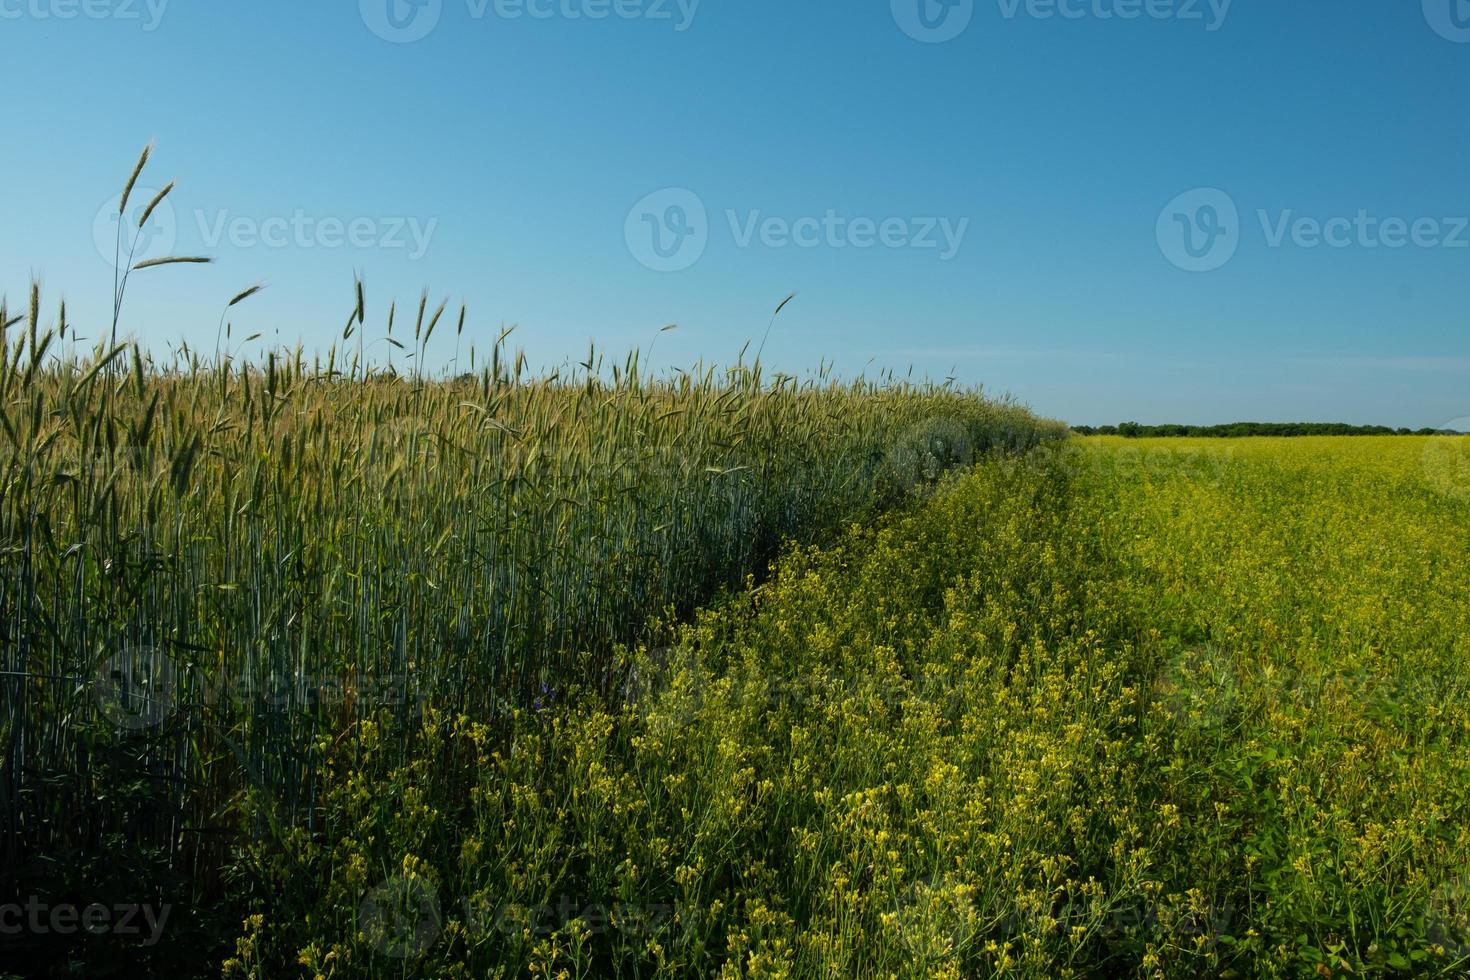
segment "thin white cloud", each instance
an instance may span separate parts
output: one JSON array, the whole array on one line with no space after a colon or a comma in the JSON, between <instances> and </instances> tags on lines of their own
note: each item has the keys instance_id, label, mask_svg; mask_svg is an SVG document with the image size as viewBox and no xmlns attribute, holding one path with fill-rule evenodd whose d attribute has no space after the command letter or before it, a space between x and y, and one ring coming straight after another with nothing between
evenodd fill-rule
<instances>
[{"instance_id":1,"label":"thin white cloud","mask_svg":"<svg viewBox=\"0 0 1470 980\"><path fill-rule=\"evenodd\" d=\"M1058 349L990 348L975 347L918 347L876 351L877 357L924 360L939 359L972 360L986 359L1003 360L1121 360L1167 364L1175 367L1199 364L1218 364L1219 360L1204 361L1155 353ZM1284 363L1307 366L1436 373L1470 373L1470 357L1410 356L1314 357L1292 357L1281 359ZM1241 358L1253 361L1257 358Z\"/></svg>"},{"instance_id":2,"label":"thin white cloud","mask_svg":"<svg viewBox=\"0 0 1470 980\"><path fill-rule=\"evenodd\" d=\"M1395 356L1391 357L1354 357L1308 358L1294 359L1299 362L1328 366L1413 372L1458 373L1470 372L1470 358L1435 356Z\"/></svg>"},{"instance_id":3,"label":"thin white cloud","mask_svg":"<svg viewBox=\"0 0 1470 980\"><path fill-rule=\"evenodd\" d=\"M1120 358L1131 356L1114 352L1102 352L1078 350L1044 350L966 347L919 347L876 351L875 356L922 359L993 359L1032 360Z\"/></svg>"}]
</instances>

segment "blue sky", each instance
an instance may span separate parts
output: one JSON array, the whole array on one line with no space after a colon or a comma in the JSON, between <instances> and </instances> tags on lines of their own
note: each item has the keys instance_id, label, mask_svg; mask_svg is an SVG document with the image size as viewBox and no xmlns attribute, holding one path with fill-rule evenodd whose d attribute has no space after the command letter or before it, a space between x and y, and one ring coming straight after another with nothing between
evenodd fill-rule
<instances>
[{"instance_id":1,"label":"blue sky","mask_svg":"<svg viewBox=\"0 0 1470 980\"><path fill-rule=\"evenodd\" d=\"M390 298L414 306L421 289L470 307L466 341L483 349L505 323L536 365L582 359L590 340L613 354L657 340L657 363L727 362L764 332L774 305L795 290L765 349L773 368L804 374L825 361L847 376L885 368L982 385L1074 423L1308 419L1437 426L1470 415L1470 131L1462 104L1470 74L1470 1L1358 4L1234 0L848 0L420 0L212 3L201 0L0 0L7 180L0 182L0 286L16 305L33 274L94 338L106 325L112 271L93 241L142 143L157 141L147 187L178 177L171 201L172 251L214 255L213 267L155 269L135 276L123 325L159 352L181 340L210 353L222 304L256 280L269 288L237 309L236 332L325 350L346 322L355 270L367 279L372 331L380 334ZM429 360L446 364L454 344L442 327Z\"/></svg>"}]
</instances>

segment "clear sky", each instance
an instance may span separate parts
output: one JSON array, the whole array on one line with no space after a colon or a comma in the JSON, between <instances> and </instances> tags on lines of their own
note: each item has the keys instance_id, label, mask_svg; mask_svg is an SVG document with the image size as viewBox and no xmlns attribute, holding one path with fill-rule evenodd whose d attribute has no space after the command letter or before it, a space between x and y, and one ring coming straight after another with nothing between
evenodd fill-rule
<instances>
[{"instance_id":1,"label":"clear sky","mask_svg":"<svg viewBox=\"0 0 1470 980\"><path fill-rule=\"evenodd\" d=\"M216 266L147 270L133 280L123 327L160 352L181 339L210 353L223 302L259 279L269 288L237 309L236 331L325 350L350 313L354 271L366 277L373 333L381 333L389 298L414 306L421 288L471 308L465 340L484 348L504 322L535 365L582 359L590 339L611 353L656 343L657 363L729 362L793 290L764 354L773 368L801 374L827 361L845 376L886 368L983 385L1074 423L1319 419L1434 427L1470 414L1470 115L1470 1L1342 3L1314 0L488 0L0 0L0 82L7 128L0 196L0 285L16 306L33 274L93 338L105 329L112 272L93 240L112 233L105 215L144 141L158 144L147 187L177 176L166 237L145 246L215 256ZM429 356L441 366L453 355L452 331L443 327Z\"/></svg>"}]
</instances>

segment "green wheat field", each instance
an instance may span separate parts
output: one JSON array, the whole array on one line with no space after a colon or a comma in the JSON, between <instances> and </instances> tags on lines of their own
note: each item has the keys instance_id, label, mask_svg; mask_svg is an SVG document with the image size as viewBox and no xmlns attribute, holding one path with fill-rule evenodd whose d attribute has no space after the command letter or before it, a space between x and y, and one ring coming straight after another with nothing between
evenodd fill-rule
<instances>
[{"instance_id":1,"label":"green wheat field","mask_svg":"<svg viewBox=\"0 0 1470 980\"><path fill-rule=\"evenodd\" d=\"M757 360L655 375L634 355L533 376L503 336L471 355L464 313L422 303L378 315L360 285L338 347L318 357L280 349L246 361L203 349L162 363L125 338L76 353L65 314L34 289L24 309L0 313L0 904L27 895L0 916L0 976L430 977L1458 977L1470 968L1470 438L1443 436L1265 439L1084 439L1010 401L951 386L770 376ZM464 344L456 369L432 375L367 363L361 350L389 328L401 365ZM30 905L79 909L71 929L12 930Z\"/></svg>"}]
</instances>

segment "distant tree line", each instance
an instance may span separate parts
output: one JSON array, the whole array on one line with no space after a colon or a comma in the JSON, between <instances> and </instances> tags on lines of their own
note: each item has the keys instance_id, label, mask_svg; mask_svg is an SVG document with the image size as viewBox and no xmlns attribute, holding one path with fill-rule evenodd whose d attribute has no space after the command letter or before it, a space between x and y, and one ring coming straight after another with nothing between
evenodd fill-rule
<instances>
[{"instance_id":1,"label":"distant tree line","mask_svg":"<svg viewBox=\"0 0 1470 980\"><path fill-rule=\"evenodd\" d=\"M1144 425L1134 422L1126 422L1119 425L1090 426L1074 425L1070 427L1074 433L1085 436L1098 435L1116 435L1130 438L1195 437L1229 438L1259 436L1284 437L1311 436L1361 436L1412 435L1425 436L1462 434L1451 430L1396 428L1381 426L1359 426L1340 423L1275 423L1241 422L1229 424L1205 426L1171 424L1157 425Z\"/></svg>"}]
</instances>

